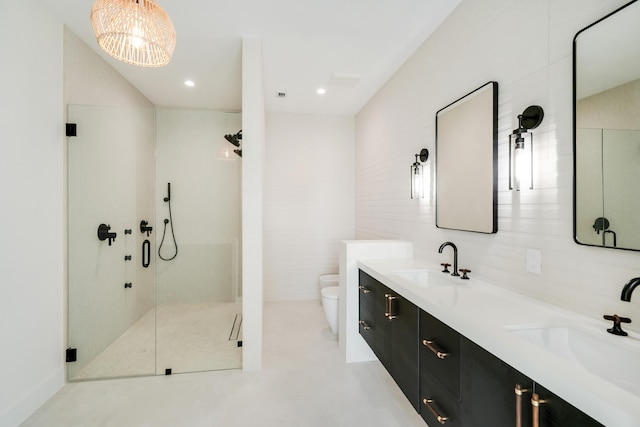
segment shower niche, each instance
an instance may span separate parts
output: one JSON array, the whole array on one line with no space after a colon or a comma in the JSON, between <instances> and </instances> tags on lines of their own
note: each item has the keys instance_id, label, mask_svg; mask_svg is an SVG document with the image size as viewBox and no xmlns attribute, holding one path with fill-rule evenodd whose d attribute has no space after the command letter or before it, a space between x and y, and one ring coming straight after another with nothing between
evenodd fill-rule
<instances>
[{"instance_id":1,"label":"shower niche","mask_svg":"<svg viewBox=\"0 0 640 427\"><path fill-rule=\"evenodd\" d=\"M241 192L241 158L233 154L233 147L223 137L241 128L241 113L164 108L135 108L68 105L68 122L77 124L76 136L68 136L68 347L76 360L67 364L69 381L240 368L242 363ZM100 239L98 228L109 234L110 238Z\"/></svg>"}]
</instances>

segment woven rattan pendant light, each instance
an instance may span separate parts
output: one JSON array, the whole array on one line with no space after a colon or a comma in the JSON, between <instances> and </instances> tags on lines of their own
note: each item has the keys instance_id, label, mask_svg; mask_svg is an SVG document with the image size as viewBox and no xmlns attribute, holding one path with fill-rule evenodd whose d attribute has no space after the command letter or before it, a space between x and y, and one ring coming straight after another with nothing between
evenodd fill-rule
<instances>
[{"instance_id":1,"label":"woven rattan pendant light","mask_svg":"<svg viewBox=\"0 0 640 427\"><path fill-rule=\"evenodd\" d=\"M147 67L159 67L168 64L174 51L176 36L172 21L164 10L157 4L156 0L96 0L91 10L91 21L99 45L105 52L117 59L135 65Z\"/></svg>"}]
</instances>

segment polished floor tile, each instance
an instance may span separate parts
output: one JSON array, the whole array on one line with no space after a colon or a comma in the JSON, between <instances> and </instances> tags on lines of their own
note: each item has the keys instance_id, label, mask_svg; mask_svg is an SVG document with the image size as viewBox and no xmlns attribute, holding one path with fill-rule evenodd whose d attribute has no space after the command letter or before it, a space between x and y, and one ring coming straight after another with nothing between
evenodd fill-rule
<instances>
[{"instance_id":1,"label":"polished floor tile","mask_svg":"<svg viewBox=\"0 0 640 427\"><path fill-rule=\"evenodd\" d=\"M233 370L72 383L65 386L25 422L23 426L161 426L290 427L349 427L359 425L371 427L425 427L423 421L407 401L379 362L345 364L334 337L326 323L320 304L316 301L278 302L265 304L264 319L263 370L255 372Z\"/></svg>"}]
</instances>

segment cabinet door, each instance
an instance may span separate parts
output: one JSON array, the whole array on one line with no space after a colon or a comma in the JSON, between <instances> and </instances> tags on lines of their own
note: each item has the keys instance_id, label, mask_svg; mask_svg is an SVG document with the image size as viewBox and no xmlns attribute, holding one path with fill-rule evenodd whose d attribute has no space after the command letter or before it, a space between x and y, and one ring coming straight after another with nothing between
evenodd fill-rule
<instances>
[{"instance_id":1,"label":"cabinet door","mask_svg":"<svg viewBox=\"0 0 640 427\"><path fill-rule=\"evenodd\" d=\"M524 375L465 337L461 337L461 410L464 427L508 427L519 426L526 427L531 426L531 399L532 381ZM522 394L517 395L515 391L516 384L521 384ZM520 418L520 425L515 421Z\"/></svg>"},{"instance_id":2,"label":"cabinet door","mask_svg":"<svg viewBox=\"0 0 640 427\"><path fill-rule=\"evenodd\" d=\"M388 289L378 281L361 270L359 273L359 322L359 332L374 352L386 369L389 370L389 358L391 343L390 335L391 333L391 326L385 315L385 311L386 307L385 303L386 299L385 294L388 293Z\"/></svg>"},{"instance_id":3,"label":"cabinet door","mask_svg":"<svg viewBox=\"0 0 640 427\"><path fill-rule=\"evenodd\" d=\"M602 425L546 389L493 355L462 336L461 390L462 398L462 417L465 427L511 427L515 426L530 427L594 427ZM533 392L538 395L539 402L537 416L532 401ZM519 392L515 391L517 386L521 386Z\"/></svg>"},{"instance_id":4,"label":"cabinet door","mask_svg":"<svg viewBox=\"0 0 640 427\"><path fill-rule=\"evenodd\" d=\"M360 332L380 361L417 411L420 407L419 398L419 381L418 310L417 306L391 290L364 272L360 270Z\"/></svg>"},{"instance_id":5,"label":"cabinet door","mask_svg":"<svg viewBox=\"0 0 640 427\"><path fill-rule=\"evenodd\" d=\"M421 310L420 313L420 328L419 337L420 359L420 370L437 379L458 399L460 399L460 334L439 320L427 313Z\"/></svg>"},{"instance_id":6,"label":"cabinet door","mask_svg":"<svg viewBox=\"0 0 640 427\"><path fill-rule=\"evenodd\" d=\"M539 427L590 427L603 426L601 424L570 404L549 391L539 384L537 382L534 386L535 392L541 402L538 407L539 411L538 417L539 421Z\"/></svg>"},{"instance_id":7,"label":"cabinet door","mask_svg":"<svg viewBox=\"0 0 640 427\"><path fill-rule=\"evenodd\" d=\"M420 411L419 390L419 357L418 334L418 308L412 303L399 295L389 291L391 296L392 320L387 320L391 326L391 362L389 371L400 388L416 410Z\"/></svg>"}]
</instances>

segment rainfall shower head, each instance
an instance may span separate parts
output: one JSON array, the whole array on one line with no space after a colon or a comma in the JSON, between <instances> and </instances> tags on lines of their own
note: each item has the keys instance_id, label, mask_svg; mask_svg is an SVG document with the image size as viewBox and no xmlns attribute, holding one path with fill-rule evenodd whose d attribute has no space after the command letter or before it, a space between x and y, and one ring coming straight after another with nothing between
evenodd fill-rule
<instances>
[{"instance_id":1,"label":"rainfall shower head","mask_svg":"<svg viewBox=\"0 0 640 427\"><path fill-rule=\"evenodd\" d=\"M231 135L233 134L228 134L224 136L225 139L232 144L237 147L241 146L240 145L240 140L242 140L242 131L241 129L238 133Z\"/></svg>"}]
</instances>

